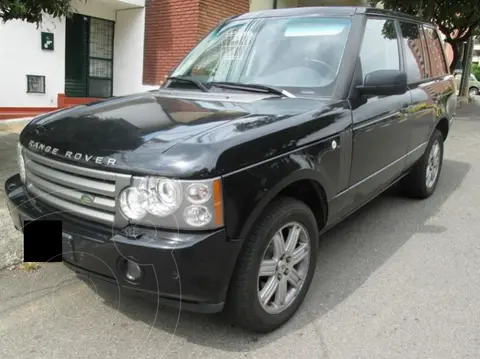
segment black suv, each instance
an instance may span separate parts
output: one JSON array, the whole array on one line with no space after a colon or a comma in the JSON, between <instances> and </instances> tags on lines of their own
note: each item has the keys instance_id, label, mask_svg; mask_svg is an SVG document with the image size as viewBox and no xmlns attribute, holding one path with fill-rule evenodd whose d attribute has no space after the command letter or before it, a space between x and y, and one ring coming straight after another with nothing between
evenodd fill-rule
<instances>
[{"instance_id":1,"label":"black suv","mask_svg":"<svg viewBox=\"0 0 480 359\"><path fill-rule=\"evenodd\" d=\"M37 117L21 132L18 149L20 173L8 179L5 185L13 221L19 230L26 219L62 219L63 226L64 263L75 271L117 283L121 287L154 293L164 304L204 313L225 312L239 326L262 333L277 329L295 313L303 301L315 271L319 235L398 181L409 196L426 199L434 192L441 172L444 146L457 105L454 78L449 73L443 46L435 27L411 17L376 9L347 7L318 7L260 11L231 18L217 26L186 56L159 90L82 105Z\"/></svg>"}]
</instances>

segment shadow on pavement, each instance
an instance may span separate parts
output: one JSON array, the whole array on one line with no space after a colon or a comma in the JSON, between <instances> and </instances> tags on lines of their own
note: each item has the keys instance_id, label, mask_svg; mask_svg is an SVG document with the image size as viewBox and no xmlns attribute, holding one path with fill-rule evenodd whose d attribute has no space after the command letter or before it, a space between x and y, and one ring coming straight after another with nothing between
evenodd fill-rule
<instances>
[{"instance_id":1,"label":"shadow on pavement","mask_svg":"<svg viewBox=\"0 0 480 359\"><path fill-rule=\"evenodd\" d=\"M419 201L403 198L393 189L374 200L321 237L316 273L305 301L291 321L274 333L262 336L244 332L227 324L222 320L220 315L202 315L190 313L179 314L177 310L161 307L157 316L157 304L131 294L123 295L119 304L117 288L102 286L95 289L108 305L134 320L140 320L149 325L154 322L151 336L155 336L155 330L171 333L197 345L228 351L243 352L251 351L275 341L293 331L299 331L336 307L363 285L369 277L401 248L416 233L441 233L447 230L448 222L443 226L426 225L430 218L436 215L452 193L459 187L470 169L470 164L445 159L440 180L435 194L427 200Z\"/></svg>"}]
</instances>

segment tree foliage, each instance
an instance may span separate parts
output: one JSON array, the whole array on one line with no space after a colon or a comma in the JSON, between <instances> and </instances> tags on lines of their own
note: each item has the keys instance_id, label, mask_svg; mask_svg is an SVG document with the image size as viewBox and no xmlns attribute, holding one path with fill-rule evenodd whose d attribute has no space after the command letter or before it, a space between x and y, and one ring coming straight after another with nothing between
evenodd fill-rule
<instances>
[{"instance_id":1,"label":"tree foliage","mask_svg":"<svg viewBox=\"0 0 480 359\"><path fill-rule=\"evenodd\" d=\"M0 0L0 19L4 22L16 19L26 21L26 22L40 24L42 20L42 16L46 14L57 18L59 17L68 16L71 12L71 0Z\"/></svg>"},{"instance_id":2,"label":"tree foliage","mask_svg":"<svg viewBox=\"0 0 480 359\"><path fill-rule=\"evenodd\" d=\"M479 0L382 0L369 0L370 6L375 6L382 1L384 9L403 12L436 24L438 28L446 37L445 41L452 46L454 57L451 66L451 70L455 67L462 54L462 43L466 42L470 36L480 34L479 30L480 26L480 11Z\"/></svg>"},{"instance_id":3,"label":"tree foliage","mask_svg":"<svg viewBox=\"0 0 480 359\"><path fill-rule=\"evenodd\" d=\"M475 76L476 78L480 80L480 66L477 64L472 64L472 68L471 71Z\"/></svg>"}]
</instances>

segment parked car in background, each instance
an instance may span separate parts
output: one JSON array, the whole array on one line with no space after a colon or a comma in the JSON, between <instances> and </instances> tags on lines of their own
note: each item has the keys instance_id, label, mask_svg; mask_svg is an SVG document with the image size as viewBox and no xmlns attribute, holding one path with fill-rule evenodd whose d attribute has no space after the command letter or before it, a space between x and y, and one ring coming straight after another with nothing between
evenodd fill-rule
<instances>
[{"instance_id":1,"label":"parked car in background","mask_svg":"<svg viewBox=\"0 0 480 359\"><path fill-rule=\"evenodd\" d=\"M8 179L5 185L11 217L17 229L22 230L24 220L61 219L64 236L64 263L77 272L116 283L122 288L154 293L164 305L205 313L225 311L232 322L254 332L271 332L287 322L302 304L315 273L319 236L396 183L401 183L406 195L423 200L434 194L442 169L444 145L454 118L457 98L454 77L449 72L438 30L434 25L400 13L362 7L313 7L262 11L240 15L217 25L183 60L159 90L78 106L35 118L20 134L18 149L19 174Z\"/></svg>"},{"instance_id":2,"label":"parked car in background","mask_svg":"<svg viewBox=\"0 0 480 359\"><path fill-rule=\"evenodd\" d=\"M475 96L479 94L480 92L480 82L472 72L469 77L468 91L470 96ZM462 72L461 70L455 70L454 73L457 89L461 88L460 87Z\"/></svg>"}]
</instances>

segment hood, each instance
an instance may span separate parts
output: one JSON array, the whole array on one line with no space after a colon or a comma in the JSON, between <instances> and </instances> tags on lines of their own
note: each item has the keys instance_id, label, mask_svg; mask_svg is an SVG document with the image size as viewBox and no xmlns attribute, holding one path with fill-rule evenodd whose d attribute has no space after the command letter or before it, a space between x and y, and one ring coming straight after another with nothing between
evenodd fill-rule
<instances>
[{"instance_id":1,"label":"hood","mask_svg":"<svg viewBox=\"0 0 480 359\"><path fill-rule=\"evenodd\" d=\"M24 146L47 157L88 167L127 173L140 174L150 173L172 175L172 167L179 169L176 176L202 168L201 159L196 158L201 148L205 152L205 141L199 140L209 138L207 145L212 155L217 152L212 138L217 138L225 148L225 138L234 135L231 124L235 123L235 132L245 133L252 129L319 108L319 101L296 99L285 99L267 94L246 93L224 94L160 90L139 95L121 97L61 110L36 118L21 132L20 141ZM179 159L177 146L183 143L188 144ZM169 156L169 150L176 148L175 156ZM185 163L190 163L191 168L185 168ZM179 162L184 164L183 169L178 167ZM215 133L214 137L208 137L208 133Z\"/></svg>"}]
</instances>

